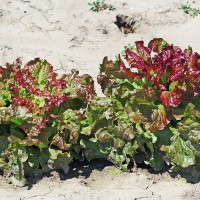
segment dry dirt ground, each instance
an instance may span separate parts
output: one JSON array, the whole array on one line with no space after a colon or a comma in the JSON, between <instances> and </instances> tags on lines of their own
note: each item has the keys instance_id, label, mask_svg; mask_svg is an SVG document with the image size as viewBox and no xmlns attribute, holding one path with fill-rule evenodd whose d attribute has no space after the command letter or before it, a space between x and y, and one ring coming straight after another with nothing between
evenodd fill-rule
<instances>
[{"instance_id":1,"label":"dry dirt ground","mask_svg":"<svg viewBox=\"0 0 200 200\"><path fill-rule=\"evenodd\" d=\"M116 6L116 11L111 11L105 10L98 13L90 11L87 4L89 0L0 0L0 66L8 62L12 63L16 58L20 57L24 63L36 57L46 58L54 67L60 73L67 72L73 68L79 69L81 73L89 73L96 81L99 65L105 55L112 59L123 50L124 46L132 43L137 40L144 40L146 43L154 37L162 37L170 43L172 43L186 49L190 44L196 52L200 52L200 15L194 18L187 15L180 9L180 4L187 1L173 0L108 0L106 1ZM86 164L82 166L72 167L69 173L66 177L61 176L54 172L36 180L29 180L29 186L24 188L15 188L5 183L3 177L0 181L0 200L40 200L44 199L53 200L68 200L85 199L92 200L111 199L115 200L144 199L166 200L170 199L179 200L191 200L200 199L200 183L191 184L177 178L173 178L166 172L162 174L156 174L150 173L145 169L139 169L137 173L132 173L112 174L113 167L102 164L102 161L93 161L90 165ZM119 30L115 23L117 14L122 14L132 17L134 21L134 33L126 35ZM194 5L200 8L200 0L195 0ZM101 95L98 85L95 83L97 93Z\"/></svg>"}]
</instances>

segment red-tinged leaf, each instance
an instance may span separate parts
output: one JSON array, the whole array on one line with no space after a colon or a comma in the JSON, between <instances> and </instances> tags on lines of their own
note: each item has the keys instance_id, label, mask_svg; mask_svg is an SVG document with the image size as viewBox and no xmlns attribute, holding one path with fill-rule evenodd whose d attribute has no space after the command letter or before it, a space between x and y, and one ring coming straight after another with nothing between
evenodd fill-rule
<instances>
[{"instance_id":1,"label":"red-tinged leaf","mask_svg":"<svg viewBox=\"0 0 200 200\"><path fill-rule=\"evenodd\" d=\"M42 69L45 73L42 74L43 77L42 78L46 80L51 79L55 80L58 74L53 71L53 66L45 60L43 60L39 58L34 58L36 59L32 60L25 64L24 69L26 69L30 72L32 76L38 78L39 74L39 73Z\"/></svg>"},{"instance_id":2,"label":"red-tinged leaf","mask_svg":"<svg viewBox=\"0 0 200 200\"><path fill-rule=\"evenodd\" d=\"M156 100L158 97L159 99L159 97L158 93L156 89L152 87L148 87L147 85L143 85L143 88L141 89L136 90L134 94L134 97L140 101L141 101L141 102L145 100L146 101L152 102Z\"/></svg>"},{"instance_id":3,"label":"red-tinged leaf","mask_svg":"<svg viewBox=\"0 0 200 200\"><path fill-rule=\"evenodd\" d=\"M136 79L140 79L142 77L138 76L138 74L132 72L127 70L120 71L123 73L129 78L130 78L134 80Z\"/></svg>"},{"instance_id":4,"label":"red-tinged leaf","mask_svg":"<svg viewBox=\"0 0 200 200\"><path fill-rule=\"evenodd\" d=\"M194 53L189 57L190 56L187 57L188 61L189 69L199 69L200 71L200 55L198 53Z\"/></svg>"},{"instance_id":5,"label":"red-tinged leaf","mask_svg":"<svg viewBox=\"0 0 200 200\"><path fill-rule=\"evenodd\" d=\"M171 91L163 91L160 96L160 99L165 106L168 107L178 107L178 106L181 102L182 98L182 94L178 91L175 89Z\"/></svg>"},{"instance_id":6,"label":"red-tinged leaf","mask_svg":"<svg viewBox=\"0 0 200 200\"><path fill-rule=\"evenodd\" d=\"M134 121L134 123L139 124L146 124L148 121L148 119L139 112L141 111L137 110L134 112L130 112L129 110L126 112L129 112L129 117L132 118L130 119Z\"/></svg>"},{"instance_id":7,"label":"red-tinged leaf","mask_svg":"<svg viewBox=\"0 0 200 200\"><path fill-rule=\"evenodd\" d=\"M154 60L154 64L158 66L162 66L164 68L168 67L166 66L171 66L172 64L172 57L174 53L174 48L171 44L171 46L168 46L162 49L162 52L160 54L156 55L155 56L153 60Z\"/></svg>"},{"instance_id":8,"label":"red-tinged leaf","mask_svg":"<svg viewBox=\"0 0 200 200\"><path fill-rule=\"evenodd\" d=\"M182 87L181 89L183 90L182 95L182 100L186 101L190 101L193 97L197 96L200 92L200 87L199 87L192 83L191 83L187 85L186 85L184 89Z\"/></svg>"},{"instance_id":9,"label":"red-tinged leaf","mask_svg":"<svg viewBox=\"0 0 200 200\"><path fill-rule=\"evenodd\" d=\"M159 91L161 92L167 89L166 88L164 85L160 84L158 86Z\"/></svg>"},{"instance_id":10,"label":"red-tinged leaf","mask_svg":"<svg viewBox=\"0 0 200 200\"><path fill-rule=\"evenodd\" d=\"M167 116L163 106L159 106L159 108L153 111L151 118L152 118L152 122L150 126L150 128L151 132L155 132L157 130L163 130L167 125L167 123L168 125L170 121L167 118Z\"/></svg>"},{"instance_id":11,"label":"red-tinged leaf","mask_svg":"<svg viewBox=\"0 0 200 200\"><path fill-rule=\"evenodd\" d=\"M188 70L185 78L188 79L190 78L195 81L195 78L198 83L198 79L200 81L198 78L199 78L200 74L200 55L196 53L195 53L191 55L192 56L188 58Z\"/></svg>"},{"instance_id":12,"label":"red-tinged leaf","mask_svg":"<svg viewBox=\"0 0 200 200\"><path fill-rule=\"evenodd\" d=\"M26 87L26 84L22 74L22 72L23 71L19 70L15 73L15 79L22 87Z\"/></svg>"},{"instance_id":13,"label":"red-tinged leaf","mask_svg":"<svg viewBox=\"0 0 200 200\"><path fill-rule=\"evenodd\" d=\"M174 72L175 71L183 68L186 69L187 69L188 64L187 61L186 56L182 51L180 48L176 48L176 50L175 48L171 59L171 66L170 66Z\"/></svg>"},{"instance_id":14,"label":"red-tinged leaf","mask_svg":"<svg viewBox=\"0 0 200 200\"><path fill-rule=\"evenodd\" d=\"M162 70L160 66L152 66L146 65L144 69L138 73L141 75L142 74L144 75L140 77L145 77L149 79L152 85L153 86L157 86L155 87L159 88L161 76L162 74Z\"/></svg>"},{"instance_id":15,"label":"red-tinged leaf","mask_svg":"<svg viewBox=\"0 0 200 200\"><path fill-rule=\"evenodd\" d=\"M167 81L168 82L180 80L182 77L183 79L184 73L186 70L185 68L181 68L183 69L179 69L172 73L169 77Z\"/></svg>"},{"instance_id":16,"label":"red-tinged leaf","mask_svg":"<svg viewBox=\"0 0 200 200\"><path fill-rule=\"evenodd\" d=\"M161 53L163 48L167 46L167 42L165 41L161 38L155 38L149 42L148 47L149 48L154 52L159 53Z\"/></svg>"},{"instance_id":17,"label":"red-tinged leaf","mask_svg":"<svg viewBox=\"0 0 200 200\"><path fill-rule=\"evenodd\" d=\"M130 64L130 68L134 68L141 69L145 68L145 63L143 59L134 52L128 49L127 49L125 53L126 53L126 59L129 64Z\"/></svg>"},{"instance_id":18,"label":"red-tinged leaf","mask_svg":"<svg viewBox=\"0 0 200 200\"><path fill-rule=\"evenodd\" d=\"M130 69L126 68L125 64L124 63L121 59L119 55L118 62L118 67L119 71L118 72L126 75L128 79L129 78L130 78L134 80L136 78L140 78L140 76L136 73L130 71Z\"/></svg>"},{"instance_id":19,"label":"red-tinged leaf","mask_svg":"<svg viewBox=\"0 0 200 200\"><path fill-rule=\"evenodd\" d=\"M34 105L31 101L32 100L30 100L26 98L14 97L12 98L12 102L14 105L21 106L25 106L29 111L33 111L35 106Z\"/></svg>"},{"instance_id":20,"label":"red-tinged leaf","mask_svg":"<svg viewBox=\"0 0 200 200\"><path fill-rule=\"evenodd\" d=\"M34 116L32 119L25 121L20 125L20 128L28 135L26 136L33 137L38 137L42 130L46 128L47 126L47 122L48 120L41 116Z\"/></svg>"},{"instance_id":21,"label":"red-tinged leaf","mask_svg":"<svg viewBox=\"0 0 200 200\"><path fill-rule=\"evenodd\" d=\"M78 141L79 136L78 132L72 132L70 135L69 142L72 144L77 144L77 139Z\"/></svg>"},{"instance_id":22,"label":"red-tinged leaf","mask_svg":"<svg viewBox=\"0 0 200 200\"><path fill-rule=\"evenodd\" d=\"M120 56L119 54L118 61L118 70L122 71L127 69L124 63L120 57Z\"/></svg>"},{"instance_id":23,"label":"red-tinged leaf","mask_svg":"<svg viewBox=\"0 0 200 200\"><path fill-rule=\"evenodd\" d=\"M64 140L64 137L59 135L60 134L57 134L52 141L50 145L53 146L55 146L62 150L67 151L68 151L71 146L71 144L67 144Z\"/></svg>"},{"instance_id":24,"label":"red-tinged leaf","mask_svg":"<svg viewBox=\"0 0 200 200\"><path fill-rule=\"evenodd\" d=\"M144 46L144 42L142 41L137 41L136 43L135 41L136 47L136 48L138 55L146 61L148 62L150 60L151 54L151 49L147 47Z\"/></svg>"},{"instance_id":25,"label":"red-tinged leaf","mask_svg":"<svg viewBox=\"0 0 200 200\"><path fill-rule=\"evenodd\" d=\"M114 71L118 70L118 66L116 65L115 64L111 59L109 62L108 57L104 57L103 62L100 69L102 72L105 72L106 76L109 77L113 74Z\"/></svg>"},{"instance_id":26,"label":"red-tinged leaf","mask_svg":"<svg viewBox=\"0 0 200 200\"><path fill-rule=\"evenodd\" d=\"M20 58L19 58L12 64L6 63L6 67L4 67L0 66L0 80L6 79L7 80L12 77L12 73L15 72L21 68L21 63L22 65Z\"/></svg>"}]
</instances>

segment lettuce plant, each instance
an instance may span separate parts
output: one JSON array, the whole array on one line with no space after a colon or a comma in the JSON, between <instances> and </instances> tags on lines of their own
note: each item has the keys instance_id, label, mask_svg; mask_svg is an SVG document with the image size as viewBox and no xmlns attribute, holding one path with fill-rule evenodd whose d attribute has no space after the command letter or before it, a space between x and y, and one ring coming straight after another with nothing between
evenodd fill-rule
<instances>
[{"instance_id":1,"label":"lettuce plant","mask_svg":"<svg viewBox=\"0 0 200 200\"><path fill-rule=\"evenodd\" d=\"M193 176L200 178L200 85L200 55L192 51L191 47L183 51L178 47L170 45L161 38L152 40L146 47L143 41L135 42L134 46L129 45L123 52L123 60L119 55L115 61L109 61L106 56L100 66L100 73L97 78L105 97L96 97L93 79L87 74L80 76L76 70L72 70L71 73L59 75L53 71L53 67L45 60L36 58L23 66L18 58L14 64L8 64L0 69L0 170L13 184L20 185L26 184L26 178L54 169L60 169L67 173L69 169L69 164L75 159L81 160L85 159L106 158L121 169L126 171L132 166L136 167L137 163L145 163L158 172L167 166L173 171L191 172Z\"/></svg>"},{"instance_id":2,"label":"lettuce plant","mask_svg":"<svg viewBox=\"0 0 200 200\"><path fill-rule=\"evenodd\" d=\"M138 146L134 159L136 163L142 161L150 165L156 170L161 170L165 164L172 166L172 170L196 166L196 170L199 163L199 143L197 138L200 133L199 126L199 115L200 105L199 101L200 85L200 55L192 51L191 47L183 51L178 47L169 44L162 39L156 38L149 42L148 46L145 46L143 41L139 41L135 42L135 48L131 50L126 47L125 54L125 61L123 61L119 55L116 61L109 61L107 57L104 58L103 62L100 66L100 73L98 76L98 81L105 96L120 102L128 116L128 120L132 121L133 131L135 136L133 140ZM189 124L191 127L186 128Z\"/></svg>"},{"instance_id":3,"label":"lettuce plant","mask_svg":"<svg viewBox=\"0 0 200 200\"><path fill-rule=\"evenodd\" d=\"M68 74L59 75L53 71L53 67L45 60L37 58L22 66L19 59L13 64L8 64L4 67L0 67L0 119L1 125L0 138L1 146L0 151L1 155L0 164L0 169L9 177L11 177L12 181L23 185L25 180L24 176L31 176L37 173L47 170L48 166L61 169L66 173L68 169L67 165L74 159L79 157L80 149L78 142L82 127L81 124L86 119L82 112L95 94L93 80L89 75L78 76L78 71L73 70Z\"/></svg>"}]
</instances>

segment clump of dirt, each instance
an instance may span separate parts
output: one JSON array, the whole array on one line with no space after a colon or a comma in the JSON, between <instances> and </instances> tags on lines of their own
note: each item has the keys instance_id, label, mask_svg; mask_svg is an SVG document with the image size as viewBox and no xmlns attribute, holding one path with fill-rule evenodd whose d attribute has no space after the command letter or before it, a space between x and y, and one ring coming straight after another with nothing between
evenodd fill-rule
<instances>
[{"instance_id":1,"label":"clump of dirt","mask_svg":"<svg viewBox=\"0 0 200 200\"><path fill-rule=\"evenodd\" d=\"M125 34L133 33L136 32L137 28L139 25L140 18L139 20L138 17L134 16L128 16L119 14L116 16L116 20L115 24L117 25L121 32L123 32Z\"/></svg>"}]
</instances>

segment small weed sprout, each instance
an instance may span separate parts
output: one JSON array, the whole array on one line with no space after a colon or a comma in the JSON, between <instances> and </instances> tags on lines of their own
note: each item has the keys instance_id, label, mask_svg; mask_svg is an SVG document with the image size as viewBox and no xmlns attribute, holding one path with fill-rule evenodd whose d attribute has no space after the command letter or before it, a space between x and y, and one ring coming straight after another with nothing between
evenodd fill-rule
<instances>
[{"instance_id":1,"label":"small weed sprout","mask_svg":"<svg viewBox=\"0 0 200 200\"><path fill-rule=\"evenodd\" d=\"M97 0L93 2L89 2L88 5L91 6L91 10L97 12L108 9L112 11L114 11L116 9L114 5L105 3L104 4L105 0L100 1L102 0Z\"/></svg>"},{"instance_id":2,"label":"small weed sprout","mask_svg":"<svg viewBox=\"0 0 200 200\"><path fill-rule=\"evenodd\" d=\"M110 4L106 6L108 7L107 8L112 11L116 10L116 7L114 5Z\"/></svg>"},{"instance_id":3,"label":"small weed sprout","mask_svg":"<svg viewBox=\"0 0 200 200\"><path fill-rule=\"evenodd\" d=\"M189 14L191 8L191 4L188 2L185 4L181 4L181 9L185 12L183 13Z\"/></svg>"},{"instance_id":4,"label":"small weed sprout","mask_svg":"<svg viewBox=\"0 0 200 200\"><path fill-rule=\"evenodd\" d=\"M199 15L200 13L200 9L193 9L191 13L190 14L191 17L195 17Z\"/></svg>"},{"instance_id":5,"label":"small weed sprout","mask_svg":"<svg viewBox=\"0 0 200 200\"><path fill-rule=\"evenodd\" d=\"M192 17L195 17L199 15L200 13L200 9L198 8L192 8L190 3L188 2L185 4L181 4L181 8L184 12L184 13L188 14Z\"/></svg>"}]
</instances>

